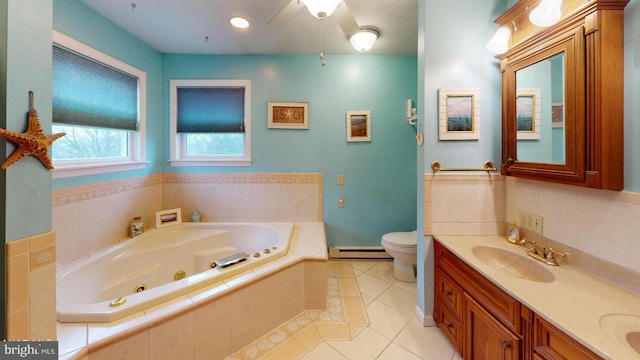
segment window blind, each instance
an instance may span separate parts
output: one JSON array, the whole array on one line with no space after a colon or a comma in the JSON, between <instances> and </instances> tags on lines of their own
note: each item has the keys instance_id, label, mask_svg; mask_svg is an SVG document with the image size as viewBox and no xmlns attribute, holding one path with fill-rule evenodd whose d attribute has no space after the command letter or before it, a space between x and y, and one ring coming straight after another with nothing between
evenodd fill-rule
<instances>
[{"instance_id":1,"label":"window blind","mask_svg":"<svg viewBox=\"0 0 640 360\"><path fill-rule=\"evenodd\" d=\"M230 132L244 132L244 107L245 91L244 87L177 87L177 133Z\"/></svg>"},{"instance_id":2,"label":"window blind","mask_svg":"<svg viewBox=\"0 0 640 360\"><path fill-rule=\"evenodd\" d=\"M52 80L53 102L53 122L57 123L126 130L136 130L138 117L138 78L63 48L53 45L53 76Z\"/></svg>"}]
</instances>

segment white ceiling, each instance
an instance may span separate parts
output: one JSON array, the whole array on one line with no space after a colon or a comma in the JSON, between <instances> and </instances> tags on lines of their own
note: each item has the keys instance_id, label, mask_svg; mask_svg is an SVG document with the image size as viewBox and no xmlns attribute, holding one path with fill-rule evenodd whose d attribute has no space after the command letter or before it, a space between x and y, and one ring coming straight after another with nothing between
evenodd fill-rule
<instances>
[{"instance_id":1,"label":"white ceiling","mask_svg":"<svg viewBox=\"0 0 640 360\"><path fill-rule=\"evenodd\" d=\"M301 6L299 10L280 26L267 25L268 21L290 2L289 0L81 0L88 6L160 52L167 53L212 54L317 54L321 52L324 32L326 54L356 54L334 17L329 17L323 23L310 15L306 8ZM418 0L344 0L359 26L373 26L380 29L381 35L375 45L367 54L386 54L413 55L417 54L418 22ZM231 16L243 16L251 22L250 28L242 30L234 29L227 23Z\"/></svg>"}]
</instances>

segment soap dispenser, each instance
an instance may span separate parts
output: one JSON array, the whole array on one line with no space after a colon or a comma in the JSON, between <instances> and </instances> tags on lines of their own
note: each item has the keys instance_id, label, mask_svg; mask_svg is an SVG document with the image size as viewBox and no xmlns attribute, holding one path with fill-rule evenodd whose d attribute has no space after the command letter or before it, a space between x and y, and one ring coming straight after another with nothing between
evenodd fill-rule
<instances>
[{"instance_id":1,"label":"soap dispenser","mask_svg":"<svg viewBox=\"0 0 640 360\"><path fill-rule=\"evenodd\" d=\"M514 217L512 217L512 222L509 224L508 229L508 236L507 241L513 244L519 244L519 229L517 225Z\"/></svg>"}]
</instances>

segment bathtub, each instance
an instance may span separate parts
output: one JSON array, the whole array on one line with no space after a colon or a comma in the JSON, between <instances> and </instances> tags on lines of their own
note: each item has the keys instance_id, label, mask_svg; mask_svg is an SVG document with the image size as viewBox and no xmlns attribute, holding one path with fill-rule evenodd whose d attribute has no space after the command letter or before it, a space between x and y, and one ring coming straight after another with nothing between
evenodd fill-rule
<instances>
[{"instance_id":1,"label":"bathtub","mask_svg":"<svg viewBox=\"0 0 640 360\"><path fill-rule=\"evenodd\" d=\"M119 244L63 266L59 266L57 272L57 318L59 322L111 322L183 295L205 286L220 282L228 278L286 255L293 229L292 223L183 223L178 225L149 231L135 238L126 240ZM250 255L244 260L227 266L224 262L217 261L239 253Z\"/></svg>"}]
</instances>

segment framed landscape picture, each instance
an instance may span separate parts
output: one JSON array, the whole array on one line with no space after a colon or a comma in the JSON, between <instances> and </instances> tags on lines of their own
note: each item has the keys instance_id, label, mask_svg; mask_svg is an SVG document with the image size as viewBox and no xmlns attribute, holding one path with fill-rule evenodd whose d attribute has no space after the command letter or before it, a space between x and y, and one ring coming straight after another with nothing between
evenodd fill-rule
<instances>
[{"instance_id":1,"label":"framed landscape picture","mask_svg":"<svg viewBox=\"0 0 640 360\"><path fill-rule=\"evenodd\" d=\"M370 111L348 111L346 117L347 129L347 142L354 142L371 141L371 115Z\"/></svg>"},{"instance_id":2,"label":"framed landscape picture","mask_svg":"<svg viewBox=\"0 0 640 360\"><path fill-rule=\"evenodd\" d=\"M451 89L443 88L439 90L439 140L478 140L480 135L479 89Z\"/></svg>"},{"instance_id":3,"label":"framed landscape picture","mask_svg":"<svg viewBox=\"0 0 640 360\"><path fill-rule=\"evenodd\" d=\"M517 88L516 105L516 120L517 140L539 140L541 132L541 124L542 120L541 113L541 90L538 88Z\"/></svg>"}]
</instances>

